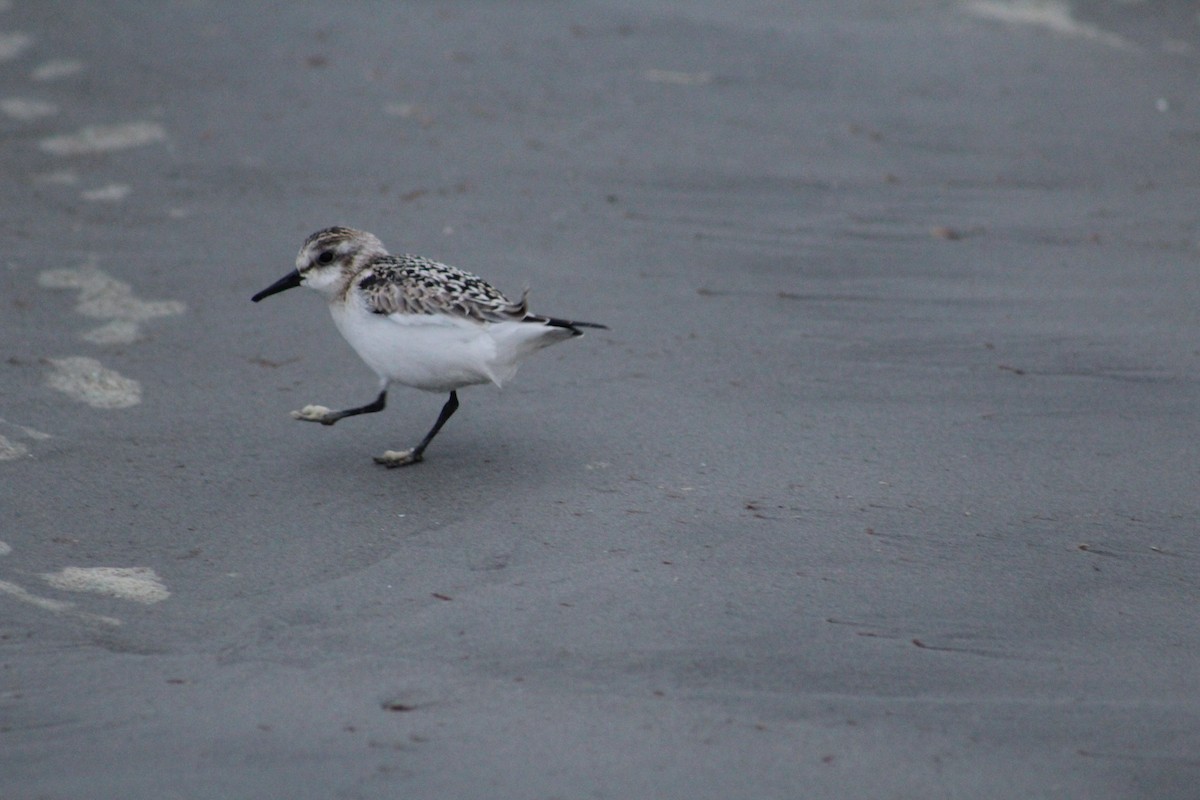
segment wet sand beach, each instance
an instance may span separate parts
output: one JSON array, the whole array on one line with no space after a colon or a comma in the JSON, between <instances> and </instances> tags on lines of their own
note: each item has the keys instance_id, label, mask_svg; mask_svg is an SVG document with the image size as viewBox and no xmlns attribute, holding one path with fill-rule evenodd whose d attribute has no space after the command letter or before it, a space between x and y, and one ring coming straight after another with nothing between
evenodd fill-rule
<instances>
[{"instance_id":1,"label":"wet sand beach","mask_svg":"<svg viewBox=\"0 0 1200 800\"><path fill-rule=\"evenodd\" d=\"M983 1L450 3L12 3L0 10L0 113L5 175L0 323L0 798L173 798L1194 798L1200 774L1199 312L1200 24L1191 3ZM429 426L445 397L396 387L385 411L324 428L288 418L307 403L342 408L371 401L376 379L339 336L318 296L297 290L256 305L249 298L288 270L305 235L332 224L371 230L394 252L425 255L480 274L513 298L529 286L531 310L610 326L533 356L510 386L470 388L420 465L385 471L371 455L412 444Z\"/></svg>"}]
</instances>

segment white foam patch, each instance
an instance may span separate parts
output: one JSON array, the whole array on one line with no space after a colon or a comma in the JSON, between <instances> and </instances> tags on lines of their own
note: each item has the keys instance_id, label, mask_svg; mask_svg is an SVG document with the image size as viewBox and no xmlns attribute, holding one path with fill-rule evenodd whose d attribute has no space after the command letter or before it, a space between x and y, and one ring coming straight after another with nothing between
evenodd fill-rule
<instances>
[{"instance_id":1,"label":"white foam patch","mask_svg":"<svg viewBox=\"0 0 1200 800\"><path fill-rule=\"evenodd\" d=\"M1105 31L1095 26L1079 22L1072 17L1068 3L1057 0L971 0L964 6L967 11L978 16L1012 24L1030 25L1043 28L1059 34L1089 39L1122 49L1133 49L1132 44L1120 36Z\"/></svg>"},{"instance_id":2,"label":"white foam patch","mask_svg":"<svg viewBox=\"0 0 1200 800\"><path fill-rule=\"evenodd\" d=\"M0 111L11 118L24 122L29 122L58 113L58 108L55 104L44 101L21 98L5 98L0 101Z\"/></svg>"},{"instance_id":3,"label":"white foam patch","mask_svg":"<svg viewBox=\"0 0 1200 800\"><path fill-rule=\"evenodd\" d=\"M82 191L80 195L82 199L89 201L112 202L117 202L125 199L132 191L130 186L123 184L117 184L115 183L94 189Z\"/></svg>"},{"instance_id":4,"label":"white foam patch","mask_svg":"<svg viewBox=\"0 0 1200 800\"><path fill-rule=\"evenodd\" d=\"M0 540L0 557L10 554L12 550L11 546L4 542Z\"/></svg>"},{"instance_id":5,"label":"white foam patch","mask_svg":"<svg viewBox=\"0 0 1200 800\"><path fill-rule=\"evenodd\" d=\"M0 580L0 591L8 594L19 600L44 609L57 612L67 611L73 607L72 603L65 601L60 601L36 596L19 586L7 581Z\"/></svg>"},{"instance_id":6,"label":"white foam patch","mask_svg":"<svg viewBox=\"0 0 1200 800\"><path fill-rule=\"evenodd\" d=\"M36 81L51 81L74 75L82 71L83 62L73 59L53 59L38 66L31 73L31 78Z\"/></svg>"},{"instance_id":7,"label":"white foam patch","mask_svg":"<svg viewBox=\"0 0 1200 800\"><path fill-rule=\"evenodd\" d=\"M141 403L141 385L135 380L126 378L115 371L104 367L96 359L85 357L70 357L49 360L53 370L46 380L50 387L63 392L77 400L98 409L118 409L130 407Z\"/></svg>"},{"instance_id":8,"label":"white foam patch","mask_svg":"<svg viewBox=\"0 0 1200 800\"><path fill-rule=\"evenodd\" d=\"M29 35L22 33L0 33L0 61L12 60L23 54L33 44L33 39Z\"/></svg>"},{"instance_id":9,"label":"white foam patch","mask_svg":"<svg viewBox=\"0 0 1200 800\"><path fill-rule=\"evenodd\" d=\"M11 422L0 417L0 424L10 426L18 430L25 436L31 439L38 440L44 440L52 438L51 434L45 433L30 427Z\"/></svg>"},{"instance_id":10,"label":"white foam patch","mask_svg":"<svg viewBox=\"0 0 1200 800\"><path fill-rule=\"evenodd\" d=\"M35 440L46 440L52 438L52 435L32 428L27 426L19 425L15 426L26 436Z\"/></svg>"},{"instance_id":11,"label":"white foam patch","mask_svg":"<svg viewBox=\"0 0 1200 800\"><path fill-rule=\"evenodd\" d=\"M137 341L140 337L140 327L137 323L127 320L115 320L83 334L81 338L94 344L103 345L127 344Z\"/></svg>"},{"instance_id":12,"label":"white foam patch","mask_svg":"<svg viewBox=\"0 0 1200 800\"><path fill-rule=\"evenodd\" d=\"M75 611L73 603L46 598L35 595L21 587L8 581L0 580L0 593L4 593L18 600L42 609L58 613L63 613L90 622L96 622L112 626L118 626L122 624L120 620L110 617Z\"/></svg>"},{"instance_id":13,"label":"white foam patch","mask_svg":"<svg viewBox=\"0 0 1200 800\"><path fill-rule=\"evenodd\" d=\"M183 314L187 305L178 301L163 300L155 301L143 300L135 295L130 285L94 267L86 266L78 269L60 269L43 271L38 278L39 285L46 288L79 290L79 297L75 310L82 315L111 322L85 334L83 338L96 344L129 344L141 337L141 324L152 319Z\"/></svg>"},{"instance_id":14,"label":"white foam patch","mask_svg":"<svg viewBox=\"0 0 1200 800\"><path fill-rule=\"evenodd\" d=\"M47 573L40 575L50 586L63 591L96 593L125 600L150 605L166 600L171 594L152 568L145 567L66 567L56 573Z\"/></svg>"},{"instance_id":15,"label":"white foam patch","mask_svg":"<svg viewBox=\"0 0 1200 800\"><path fill-rule=\"evenodd\" d=\"M72 156L115 151L161 142L167 139L166 131L160 124L152 122L131 122L121 124L86 126L76 133L50 137L40 141L39 146L44 152L59 156Z\"/></svg>"},{"instance_id":16,"label":"white foam patch","mask_svg":"<svg viewBox=\"0 0 1200 800\"><path fill-rule=\"evenodd\" d=\"M19 442L14 442L0 434L0 461L7 461L16 460L29 455L28 447ZM0 551L0 555L5 554Z\"/></svg>"}]
</instances>

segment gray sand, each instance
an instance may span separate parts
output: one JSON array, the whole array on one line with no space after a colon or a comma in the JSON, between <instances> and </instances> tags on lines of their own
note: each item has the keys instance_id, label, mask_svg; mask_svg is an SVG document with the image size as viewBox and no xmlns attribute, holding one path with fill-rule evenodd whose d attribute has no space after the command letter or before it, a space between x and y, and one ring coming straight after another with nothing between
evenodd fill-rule
<instances>
[{"instance_id":1,"label":"gray sand","mask_svg":"<svg viewBox=\"0 0 1200 800\"><path fill-rule=\"evenodd\" d=\"M1200 621L1197 598L1200 371L1198 187L1200 31L1192 3L839 2L311 3L14 3L0 14L0 114L6 181L0 309L0 798L46 798L1195 798L1200 777ZM385 412L323 428L287 416L309 402L340 408L372 400L375 380L339 337L317 295L301 289L252 305L248 297L286 272L305 234L334 223L372 230L394 251L420 253L478 272L514 296L529 284L533 310L612 326L538 354L507 389L473 388L418 467L383 471L370 456L413 444L432 422L444 398L397 387Z\"/></svg>"}]
</instances>

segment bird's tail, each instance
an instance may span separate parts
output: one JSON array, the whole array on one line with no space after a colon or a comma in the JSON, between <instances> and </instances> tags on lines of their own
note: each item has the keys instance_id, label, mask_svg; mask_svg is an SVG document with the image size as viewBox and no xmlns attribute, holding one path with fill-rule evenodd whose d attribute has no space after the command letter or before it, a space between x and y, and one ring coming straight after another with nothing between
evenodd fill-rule
<instances>
[{"instance_id":1,"label":"bird's tail","mask_svg":"<svg viewBox=\"0 0 1200 800\"><path fill-rule=\"evenodd\" d=\"M527 315L523 321L540 323L547 326L567 329L575 336L582 335L583 331L578 329L583 328L601 329L607 330L608 326L597 323L581 321L575 321L535 315Z\"/></svg>"}]
</instances>

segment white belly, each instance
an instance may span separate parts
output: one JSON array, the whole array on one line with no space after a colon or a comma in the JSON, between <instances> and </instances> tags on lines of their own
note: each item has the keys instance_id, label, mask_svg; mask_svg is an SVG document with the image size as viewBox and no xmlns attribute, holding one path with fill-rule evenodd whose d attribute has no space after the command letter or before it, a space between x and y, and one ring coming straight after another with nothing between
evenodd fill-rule
<instances>
[{"instance_id":1,"label":"white belly","mask_svg":"<svg viewBox=\"0 0 1200 800\"><path fill-rule=\"evenodd\" d=\"M380 315L346 308L340 304L331 304L330 308L335 324L344 337L369 367L383 380L430 391L444 392L464 386L492 382L499 383L505 376L495 374L496 345L483 324L434 315Z\"/></svg>"}]
</instances>

